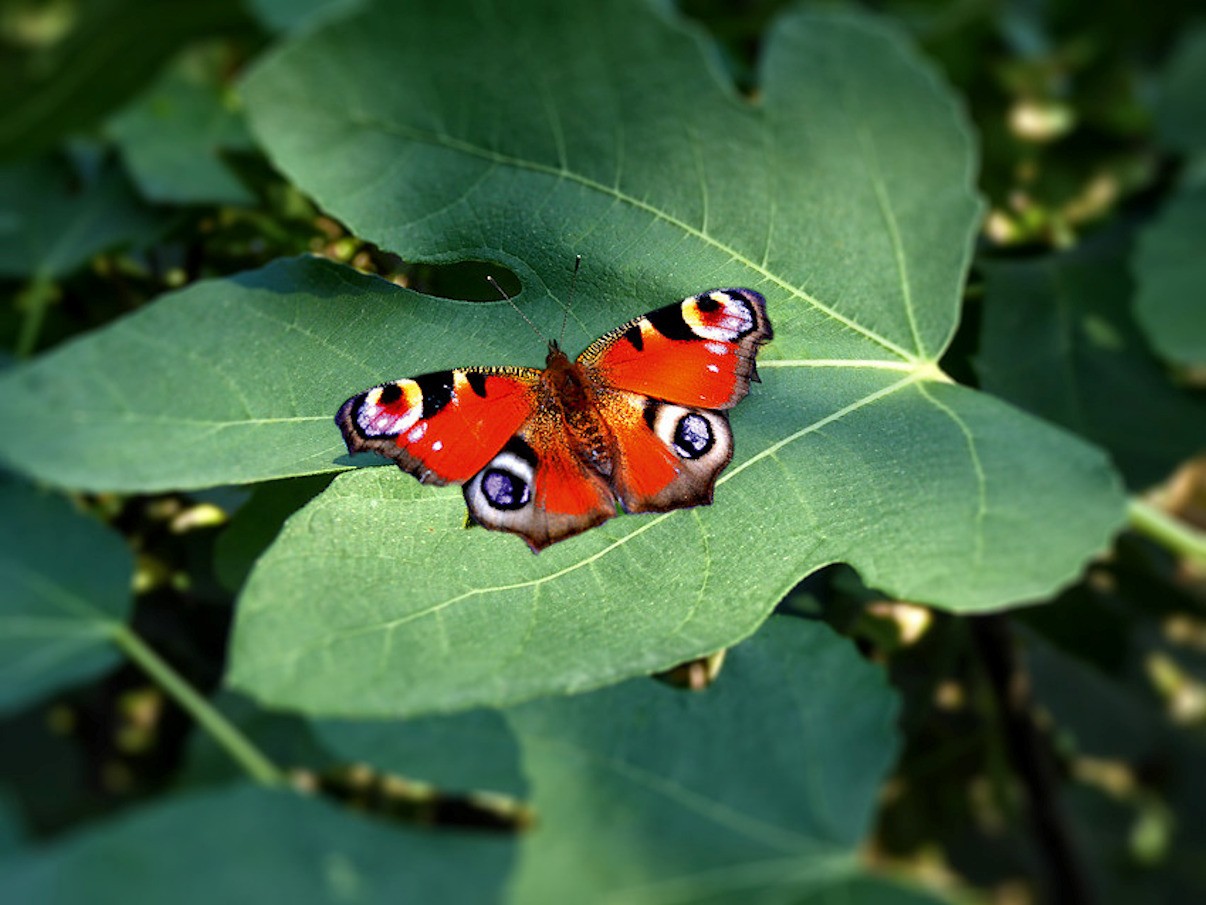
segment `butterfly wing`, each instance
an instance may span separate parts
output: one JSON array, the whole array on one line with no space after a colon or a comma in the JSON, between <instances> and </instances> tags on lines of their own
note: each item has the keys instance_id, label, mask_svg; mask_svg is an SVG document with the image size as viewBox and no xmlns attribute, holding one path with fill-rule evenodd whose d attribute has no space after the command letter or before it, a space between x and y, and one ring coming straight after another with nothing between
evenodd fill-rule
<instances>
[{"instance_id":1,"label":"butterfly wing","mask_svg":"<svg viewBox=\"0 0 1206 905\"><path fill-rule=\"evenodd\" d=\"M404 470L428 484L461 484L480 472L533 413L541 371L527 368L473 368L435 372L374 387L347 400L335 416L350 453L371 450L391 458Z\"/></svg>"},{"instance_id":2,"label":"butterfly wing","mask_svg":"<svg viewBox=\"0 0 1206 905\"><path fill-rule=\"evenodd\" d=\"M561 420L549 406L538 407L542 371L522 368L479 368L437 372L373 387L346 401L335 417L351 453L369 450L384 454L425 484L461 484L471 518L485 527L520 534L534 551L585 530L617 514L615 499L605 480L575 455Z\"/></svg>"},{"instance_id":3,"label":"butterfly wing","mask_svg":"<svg viewBox=\"0 0 1206 905\"><path fill-rule=\"evenodd\" d=\"M675 405L625 391L608 391L600 395L599 406L613 434L613 457L612 486L625 511L630 513L664 511L712 503L715 479L731 459L733 450L732 434L725 411Z\"/></svg>"},{"instance_id":4,"label":"butterfly wing","mask_svg":"<svg viewBox=\"0 0 1206 905\"><path fill-rule=\"evenodd\" d=\"M577 359L596 385L623 390L682 406L712 410L732 408L747 394L750 380L756 379L755 358L758 348L774 336L765 308L765 298L753 290L736 288L711 290L643 315L599 338Z\"/></svg>"},{"instance_id":5,"label":"butterfly wing","mask_svg":"<svg viewBox=\"0 0 1206 905\"><path fill-rule=\"evenodd\" d=\"M464 487L464 495L470 513L475 521L489 528L517 533L537 552L553 543L584 531L618 514L612 490L600 474L586 465L574 449L562 422L555 414L539 410Z\"/></svg>"},{"instance_id":6,"label":"butterfly wing","mask_svg":"<svg viewBox=\"0 0 1206 905\"><path fill-rule=\"evenodd\" d=\"M626 512L663 511L711 503L716 478L732 458L733 440L726 412L747 394L750 380L756 378L755 359L759 347L773 338L762 295L749 289L719 289L697 295L641 316L598 339L578 359L597 389L599 408L614 437L612 485Z\"/></svg>"}]
</instances>

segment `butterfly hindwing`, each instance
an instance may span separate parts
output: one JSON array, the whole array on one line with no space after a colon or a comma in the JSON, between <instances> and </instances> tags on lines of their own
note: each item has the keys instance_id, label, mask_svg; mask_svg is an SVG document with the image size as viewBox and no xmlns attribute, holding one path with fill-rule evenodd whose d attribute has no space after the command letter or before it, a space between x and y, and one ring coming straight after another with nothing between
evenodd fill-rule
<instances>
[{"instance_id":1,"label":"butterfly hindwing","mask_svg":"<svg viewBox=\"0 0 1206 905\"><path fill-rule=\"evenodd\" d=\"M335 415L350 452L373 450L390 458L425 484L463 483L481 471L532 413L541 371L527 368L473 368L435 372L374 387L348 400Z\"/></svg>"},{"instance_id":2,"label":"butterfly hindwing","mask_svg":"<svg viewBox=\"0 0 1206 905\"><path fill-rule=\"evenodd\" d=\"M615 393L628 398L627 407L640 407L640 423L628 425L614 430L616 457L611 483L625 510L630 513L665 511L712 503L715 480L731 459L733 451L732 434L725 411L675 405L628 393Z\"/></svg>"},{"instance_id":3,"label":"butterfly hindwing","mask_svg":"<svg viewBox=\"0 0 1206 905\"><path fill-rule=\"evenodd\" d=\"M618 514L611 489L601 475L587 467L574 450L557 420L546 413L537 413L464 487L464 496L472 519L486 527L521 534L533 550L538 551L552 543L586 530Z\"/></svg>"},{"instance_id":4,"label":"butterfly hindwing","mask_svg":"<svg viewBox=\"0 0 1206 905\"><path fill-rule=\"evenodd\" d=\"M599 338L577 360L600 384L683 406L707 409L729 409L747 394L750 379L755 377L755 356L760 346L772 338L773 332L765 311L765 298L751 289L715 289L645 314Z\"/></svg>"}]
</instances>

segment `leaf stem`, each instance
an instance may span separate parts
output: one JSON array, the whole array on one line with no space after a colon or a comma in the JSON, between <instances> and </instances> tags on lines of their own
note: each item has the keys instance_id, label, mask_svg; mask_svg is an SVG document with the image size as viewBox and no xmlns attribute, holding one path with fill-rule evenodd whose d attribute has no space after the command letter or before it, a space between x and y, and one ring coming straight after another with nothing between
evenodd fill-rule
<instances>
[{"instance_id":1,"label":"leaf stem","mask_svg":"<svg viewBox=\"0 0 1206 905\"><path fill-rule=\"evenodd\" d=\"M1068 816L1064 809L1062 790L1049 734L1040 729L1033 717L1035 706L1026 665L1017 648L1008 618L1000 614L977 616L969 621L972 640L996 704L1008 754L1025 795L1026 812L1044 872L1049 900L1072 905L1094 905L1098 900L1075 842Z\"/></svg>"},{"instance_id":2,"label":"leaf stem","mask_svg":"<svg viewBox=\"0 0 1206 905\"><path fill-rule=\"evenodd\" d=\"M1128 518L1132 529L1150 538L1180 556L1206 566L1206 534L1169 515L1153 505L1139 498L1133 497L1128 502Z\"/></svg>"},{"instance_id":3,"label":"leaf stem","mask_svg":"<svg viewBox=\"0 0 1206 905\"><path fill-rule=\"evenodd\" d=\"M202 696L133 631L123 624L115 624L112 629L115 643L150 676L217 741L234 760L241 765L252 778L265 785L273 786L286 784L286 776L241 732Z\"/></svg>"},{"instance_id":4,"label":"leaf stem","mask_svg":"<svg viewBox=\"0 0 1206 905\"><path fill-rule=\"evenodd\" d=\"M16 358L28 358L36 348L47 310L53 298L55 288L53 280L39 272L28 285L22 289L19 295L19 306L23 311L15 351Z\"/></svg>"}]
</instances>

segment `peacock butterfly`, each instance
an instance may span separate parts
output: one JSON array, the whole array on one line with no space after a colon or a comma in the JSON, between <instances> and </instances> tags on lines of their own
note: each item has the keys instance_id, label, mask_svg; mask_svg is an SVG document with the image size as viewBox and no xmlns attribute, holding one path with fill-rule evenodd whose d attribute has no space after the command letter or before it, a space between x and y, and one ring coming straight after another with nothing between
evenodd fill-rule
<instances>
[{"instance_id":1,"label":"peacock butterfly","mask_svg":"<svg viewBox=\"0 0 1206 905\"><path fill-rule=\"evenodd\" d=\"M461 484L471 518L485 527L520 534L535 552L603 522L619 513L658 512L712 503L715 480L731 459L734 444L727 414L748 392L758 348L773 337L763 296L751 289L714 289L640 316L597 339L572 363L556 341L550 342L545 368L483 367L438 371L373 387L346 401L335 416L350 452L373 450L390 458L424 484Z\"/></svg>"}]
</instances>

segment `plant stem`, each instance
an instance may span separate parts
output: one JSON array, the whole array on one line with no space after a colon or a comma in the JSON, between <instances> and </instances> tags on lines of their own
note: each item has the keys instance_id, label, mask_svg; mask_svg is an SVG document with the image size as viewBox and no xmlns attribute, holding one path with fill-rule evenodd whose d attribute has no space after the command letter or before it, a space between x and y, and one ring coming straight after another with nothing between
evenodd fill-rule
<instances>
[{"instance_id":1,"label":"plant stem","mask_svg":"<svg viewBox=\"0 0 1206 905\"><path fill-rule=\"evenodd\" d=\"M1206 565L1206 535L1141 499L1132 497L1128 504L1128 515L1130 524L1133 529L1155 541L1180 556L1191 560L1201 565Z\"/></svg>"},{"instance_id":2,"label":"plant stem","mask_svg":"<svg viewBox=\"0 0 1206 905\"><path fill-rule=\"evenodd\" d=\"M28 358L36 348L47 309L53 299L55 285L46 275L39 273L33 279L19 294L19 306L23 311L15 352L16 358Z\"/></svg>"},{"instance_id":3,"label":"plant stem","mask_svg":"<svg viewBox=\"0 0 1206 905\"><path fill-rule=\"evenodd\" d=\"M113 637L118 646L163 688L165 692L193 717L196 722L207 730L222 747L256 781L269 786L286 784L286 776L253 743L219 712L133 631L123 624L113 625Z\"/></svg>"},{"instance_id":4,"label":"plant stem","mask_svg":"<svg viewBox=\"0 0 1206 905\"><path fill-rule=\"evenodd\" d=\"M1039 898L1065 905L1093 905L1097 900L1086 873L1067 818L1060 805L1061 790L1049 742L1034 723L1031 713L1033 705L1025 666L1017 652L1008 619L1001 615L986 615L969 620L973 639L998 706L1009 755L1026 795L1027 812L1037 855L1044 868L1048 895Z\"/></svg>"}]
</instances>

